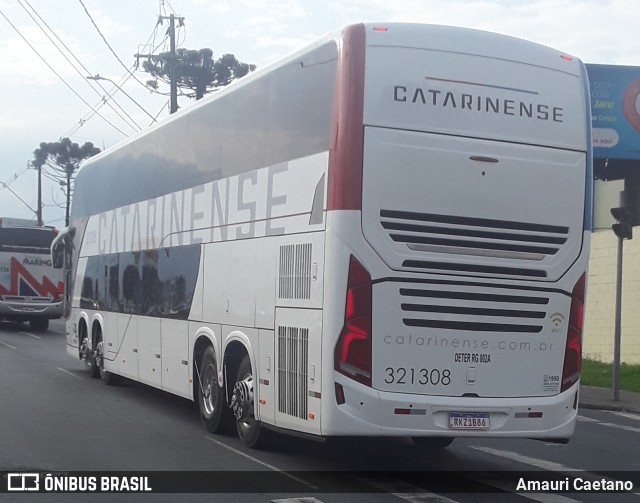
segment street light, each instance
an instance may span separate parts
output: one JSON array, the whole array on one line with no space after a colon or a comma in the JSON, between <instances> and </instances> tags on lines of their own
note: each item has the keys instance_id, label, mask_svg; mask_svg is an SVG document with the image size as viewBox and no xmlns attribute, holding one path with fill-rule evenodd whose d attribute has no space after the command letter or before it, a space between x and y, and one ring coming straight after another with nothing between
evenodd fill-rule
<instances>
[{"instance_id":1,"label":"street light","mask_svg":"<svg viewBox=\"0 0 640 503\"><path fill-rule=\"evenodd\" d=\"M139 107L143 111L153 120L154 123L158 121L132 97L119 86L116 82L109 78L103 77L98 74L94 76L87 76L86 79L91 80L99 81L100 80L109 81L119 90Z\"/></svg>"}]
</instances>

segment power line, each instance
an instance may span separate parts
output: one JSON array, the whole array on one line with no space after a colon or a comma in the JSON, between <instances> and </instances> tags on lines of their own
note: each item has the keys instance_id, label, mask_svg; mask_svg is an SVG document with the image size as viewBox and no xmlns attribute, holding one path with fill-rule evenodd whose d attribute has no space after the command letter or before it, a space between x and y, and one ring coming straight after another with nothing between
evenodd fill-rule
<instances>
[{"instance_id":1,"label":"power line","mask_svg":"<svg viewBox=\"0 0 640 503\"><path fill-rule=\"evenodd\" d=\"M111 52L124 69L141 85L145 88L149 90L149 87L138 79L127 67L122 61L116 53L100 30L95 21L89 12L83 1L84 0L78 0L82 7L100 36L103 40Z\"/></svg>"},{"instance_id":2,"label":"power line","mask_svg":"<svg viewBox=\"0 0 640 503\"><path fill-rule=\"evenodd\" d=\"M170 103L170 99L164 103L162 107L159 111L155 118L156 119L169 104ZM153 122L149 124L153 124Z\"/></svg>"},{"instance_id":3,"label":"power line","mask_svg":"<svg viewBox=\"0 0 640 503\"><path fill-rule=\"evenodd\" d=\"M20 173L14 173L14 175L8 180L5 182L1 184L4 186L9 186L13 183L20 177L26 173L29 169L28 165L27 167L23 169Z\"/></svg>"},{"instance_id":4,"label":"power line","mask_svg":"<svg viewBox=\"0 0 640 503\"><path fill-rule=\"evenodd\" d=\"M0 14L32 50L41 60L78 98L85 104L90 107L89 103L57 72L35 48L27 39L9 19L0 8ZM126 137L126 134L102 115L98 114L105 122Z\"/></svg>"},{"instance_id":5,"label":"power line","mask_svg":"<svg viewBox=\"0 0 640 503\"><path fill-rule=\"evenodd\" d=\"M63 137L69 137L74 134L96 114L97 109L101 108L104 104L104 98L88 111L89 112L79 119L78 123L74 124L68 132ZM128 69L126 73L119 80L116 85L116 87L121 88L129 78L133 76L132 70ZM157 24L145 43L141 47L147 47L153 38L154 42L157 32L158 26ZM110 96L114 94L115 89L109 93ZM158 94L165 94L163 93L155 92ZM152 123L157 121L153 120ZM144 87L150 90L150 88ZM157 119L156 115L155 119Z\"/></svg>"},{"instance_id":6,"label":"power line","mask_svg":"<svg viewBox=\"0 0 640 503\"><path fill-rule=\"evenodd\" d=\"M48 33L33 16L22 3L22 0L18 0L18 3L50 41L53 45L67 61L78 74L83 78L83 74L62 50L58 46ZM86 73L91 73L86 67L52 29L27 0L24 1L40 20L75 60ZM129 114L118 104L116 100L112 98L113 101L129 120L129 123L110 103L106 103L127 125L136 131L142 130L141 128ZM100 95L100 93L91 83L87 83L93 91ZM102 85L98 83L104 92L108 92Z\"/></svg>"}]
</instances>

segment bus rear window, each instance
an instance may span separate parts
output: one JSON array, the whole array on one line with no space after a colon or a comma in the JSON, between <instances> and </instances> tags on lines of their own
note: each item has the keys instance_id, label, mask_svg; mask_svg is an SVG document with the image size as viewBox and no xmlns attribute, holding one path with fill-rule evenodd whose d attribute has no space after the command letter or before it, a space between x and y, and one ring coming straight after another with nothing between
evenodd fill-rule
<instances>
[{"instance_id":1,"label":"bus rear window","mask_svg":"<svg viewBox=\"0 0 640 503\"><path fill-rule=\"evenodd\" d=\"M48 253L52 241L55 235L52 229L32 228L0 228L0 251L28 252L43 251Z\"/></svg>"}]
</instances>

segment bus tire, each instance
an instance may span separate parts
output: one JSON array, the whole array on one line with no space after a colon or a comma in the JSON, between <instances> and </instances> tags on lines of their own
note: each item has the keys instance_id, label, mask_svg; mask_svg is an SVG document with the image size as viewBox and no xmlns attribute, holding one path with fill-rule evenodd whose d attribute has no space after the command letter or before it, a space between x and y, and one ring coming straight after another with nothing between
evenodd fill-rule
<instances>
[{"instance_id":1,"label":"bus tire","mask_svg":"<svg viewBox=\"0 0 640 503\"><path fill-rule=\"evenodd\" d=\"M92 373L93 377L99 377L105 384L110 385L116 384L117 376L109 371L106 370L104 366L104 344L101 331L98 327L95 340L96 342L96 347L94 353L94 370Z\"/></svg>"},{"instance_id":2,"label":"bus tire","mask_svg":"<svg viewBox=\"0 0 640 503\"><path fill-rule=\"evenodd\" d=\"M205 350L199 364L199 369L196 373L197 385L197 400L199 407L201 420L207 431L214 433L219 431L225 406L223 389L217 383L218 371L216 363L215 352L212 346L208 346Z\"/></svg>"},{"instance_id":3,"label":"bus tire","mask_svg":"<svg viewBox=\"0 0 640 503\"><path fill-rule=\"evenodd\" d=\"M29 321L31 329L35 331L42 332L46 331L48 329L49 325L49 319L47 318L34 318Z\"/></svg>"},{"instance_id":4,"label":"bus tire","mask_svg":"<svg viewBox=\"0 0 640 503\"><path fill-rule=\"evenodd\" d=\"M439 450L443 449L447 447L453 442L454 438L452 437L411 437L412 441L416 446L423 447L435 450Z\"/></svg>"},{"instance_id":5,"label":"bus tire","mask_svg":"<svg viewBox=\"0 0 640 503\"><path fill-rule=\"evenodd\" d=\"M236 421L236 428L240 439L243 444L250 448L258 448L264 439L264 433L262 430L260 421L256 420L254 412L254 380L252 372L251 363L248 355L244 355L239 366L235 383L233 387L231 405Z\"/></svg>"}]
</instances>

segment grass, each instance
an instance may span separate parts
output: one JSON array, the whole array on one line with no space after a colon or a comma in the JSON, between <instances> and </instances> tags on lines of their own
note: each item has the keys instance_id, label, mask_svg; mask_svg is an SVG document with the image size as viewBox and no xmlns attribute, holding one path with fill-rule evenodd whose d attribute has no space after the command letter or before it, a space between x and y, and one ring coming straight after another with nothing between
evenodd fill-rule
<instances>
[{"instance_id":1,"label":"grass","mask_svg":"<svg viewBox=\"0 0 640 503\"><path fill-rule=\"evenodd\" d=\"M589 386L608 388L612 388L612 363L604 363L583 358L582 365L581 384ZM640 392L640 365L622 363L620 367L620 389L635 392Z\"/></svg>"}]
</instances>

